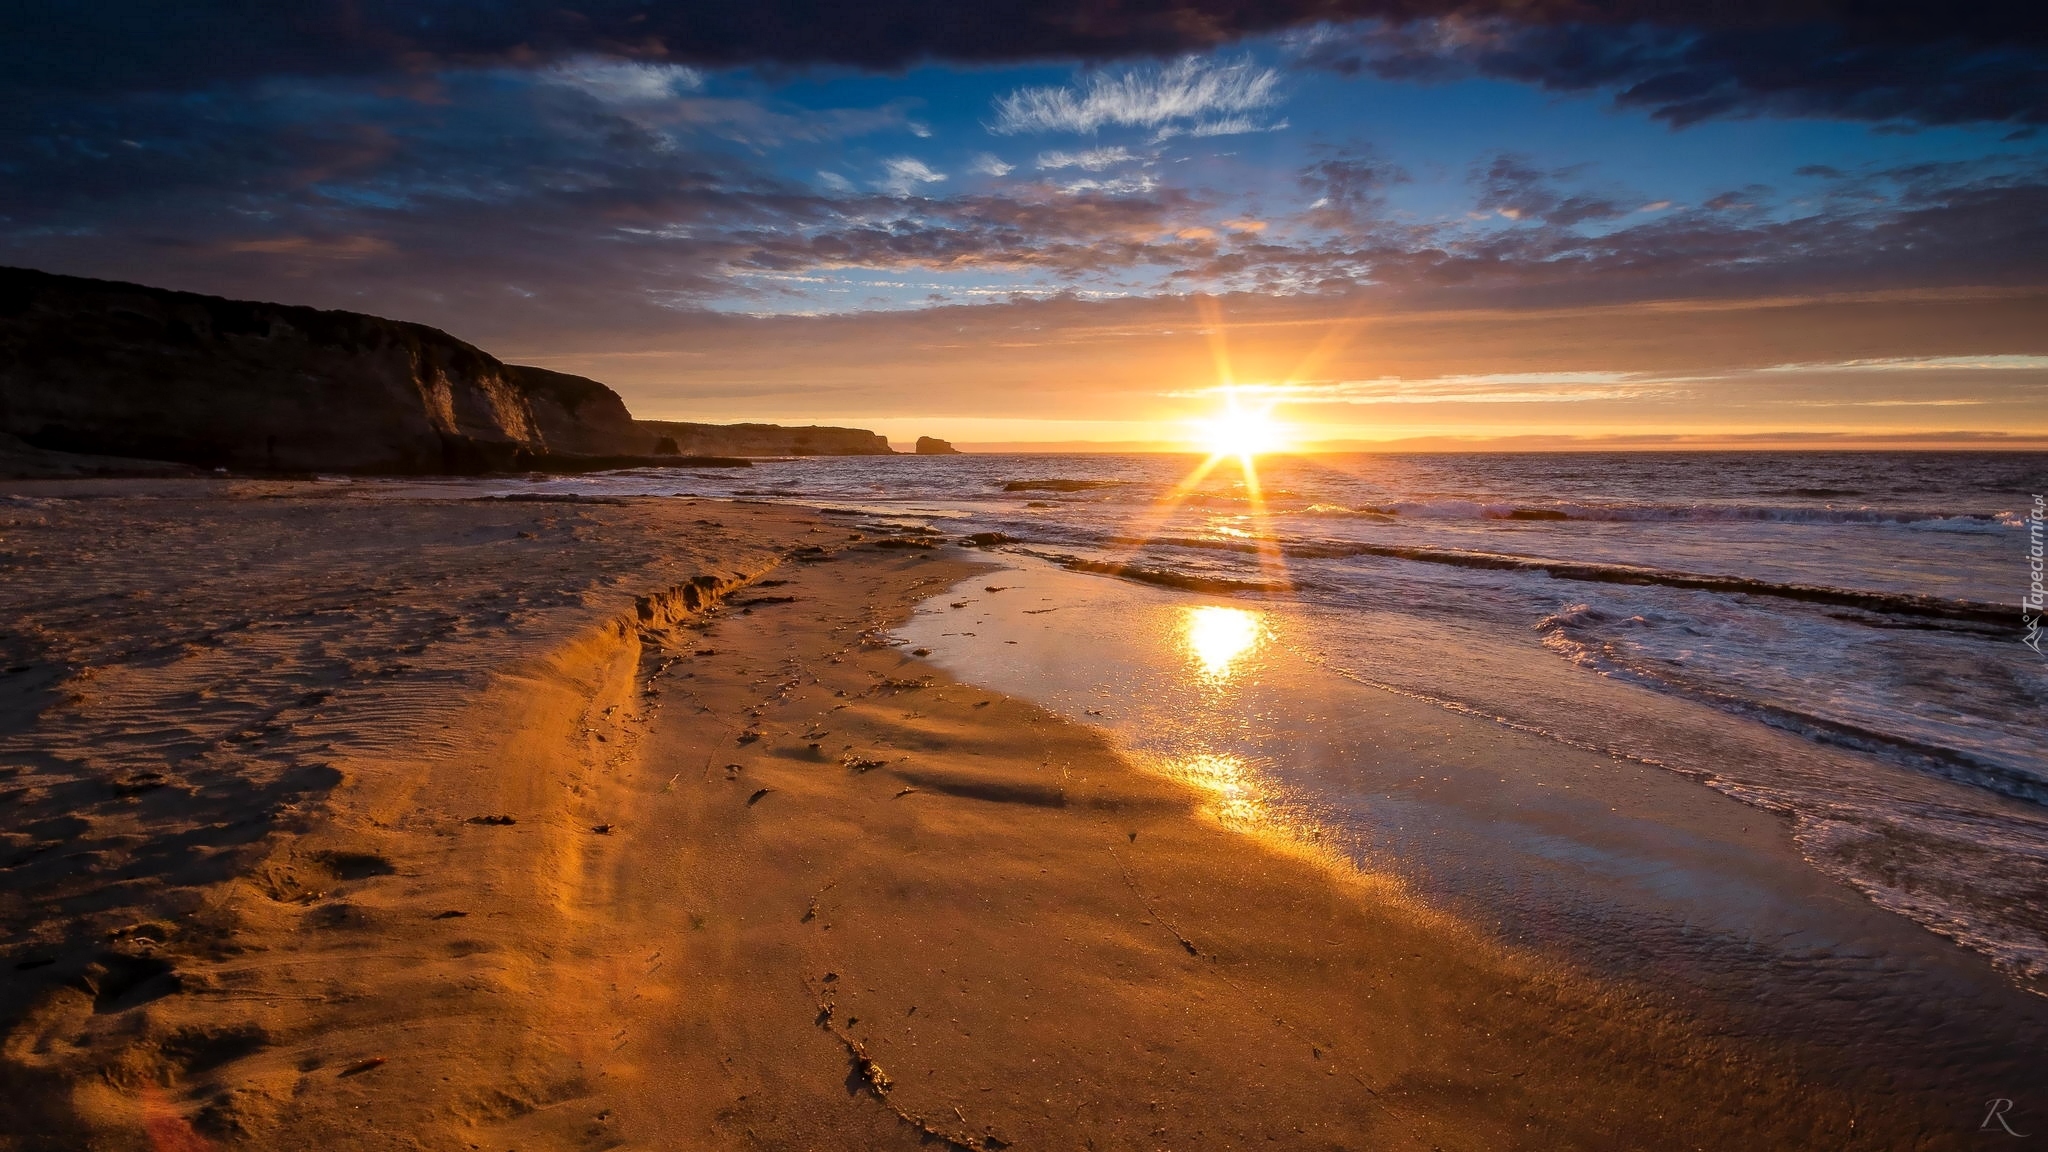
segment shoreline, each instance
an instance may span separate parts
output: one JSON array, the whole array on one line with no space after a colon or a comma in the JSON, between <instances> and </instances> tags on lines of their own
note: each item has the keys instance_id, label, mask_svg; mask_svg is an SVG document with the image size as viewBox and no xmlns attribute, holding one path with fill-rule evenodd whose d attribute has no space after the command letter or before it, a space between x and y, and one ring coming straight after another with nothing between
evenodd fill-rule
<instances>
[{"instance_id":1,"label":"shoreline","mask_svg":"<svg viewBox=\"0 0 2048 1152\"><path fill-rule=\"evenodd\" d=\"M2038 981L1866 892L1811 853L1807 826L1712 777L1700 778L1448 698L1377 680L1327 659L1316 619L1285 599L1177 595L1067 572L1050 562L1011 554L993 577L966 581L924 605L896 634L940 667L988 689L1026 696L1071 720L1100 727L1129 759L1199 790L1214 818L1268 844L1301 845L1336 869L1386 877L1427 905L1590 975L1627 982L1657 972L1661 997L1727 1033L1800 1048L1809 1068L1879 1065L1962 1096L1987 1083L2025 1083L2027 1053L2048 1046L2048 1012ZM1582 706L1624 710L1629 693L1662 707L1649 715L1674 730L1739 723L1620 685L1579 685Z\"/></svg>"},{"instance_id":2,"label":"shoreline","mask_svg":"<svg viewBox=\"0 0 2048 1152\"><path fill-rule=\"evenodd\" d=\"M332 500L293 485L221 485L241 497L204 496L217 545L298 512L325 525L311 558L389 593L334 612L353 627L393 606L467 592L473 605L385 638L388 674L434 704L329 709L380 740L373 755L333 755L334 717L289 719L339 778L259 820L260 832L181 889L134 863L109 881L130 903L94 911L9 905L7 960L42 959L41 998L10 1018L4 1061L26 1086L0 1115L0 1147L191 1145L462 1148L486 1139L521 1147L1225 1147L1642 1147L1680 1138L1704 1147L1839 1145L1853 1132L1936 1147L1966 1142L1979 1106L1852 1078L1815 1083L1777 1051L1709 1035L1626 986L1559 969L1370 881L1270 850L1201 816L1199 795L1131 765L1104 735L1030 703L963 684L881 639L922 601L977 571L973 558L846 539L856 530L787 506L644 500L585 505ZM375 570L381 532L438 555L483 522L504 554L417 574ZM27 766L4 785L53 811L131 767L101 764ZM154 811L165 829L209 794L176 776L105 804ZM525 627L478 634L495 583L523 568L534 584ZM108 495L83 514L121 517L142 540L176 511ZM288 611L281 600L237 607L253 637ZM439 651L488 664L428 679ZM214 574L223 603L250 578L248 566ZM170 636L173 668L214 650ZM290 652L271 647L275 686L294 681ZM102 686L140 657L94 663ZM0 527L3 548L51 527ZM190 890L198 907L168 908L165 893ZM19 818L9 837L58 832ZM194 684L156 682L159 705ZM534 571L543 533L558 566ZM690 603L691 576L717 580Z\"/></svg>"}]
</instances>

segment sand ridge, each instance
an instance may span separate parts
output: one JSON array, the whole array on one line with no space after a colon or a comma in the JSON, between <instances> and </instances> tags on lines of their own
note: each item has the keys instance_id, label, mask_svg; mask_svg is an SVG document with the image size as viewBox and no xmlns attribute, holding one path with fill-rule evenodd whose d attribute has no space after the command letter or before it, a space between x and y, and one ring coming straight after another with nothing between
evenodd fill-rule
<instances>
[{"instance_id":1,"label":"sand ridge","mask_svg":"<svg viewBox=\"0 0 2048 1152\"><path fill-rule=\"evenodd\" d=\"M493 744L522 723L559 726L570 704L544 709L594 656L575 652L702 593L691 580L744 580L823 531L808 516L765 507L721 509L733 532L683 500L621 504L386 499L371 485L100 482L14 485L0 504L7 676L0 683L0 954L6 958L0 1002L10 1080L38 1086L0 1102L0 1133L33 1146L69 1147L137 1127L136 1107L157 1105L232 1139L269 1089L233 1089L218 1103L177 1098L217 1070L270 1059L301 1029L274 1018L285 1007L361 999L371 961L413 957L374 896L417 851L371 843L431 844L471 816L472 797L439 816L397 806L405 790L455 781L450 763L484 767ZM515 743L552 763L582 731ZM488 784L552 778L536 771L477 773ZM486 719L476 706L495 684L500 710Z\"/></svg>"}]
</instances>

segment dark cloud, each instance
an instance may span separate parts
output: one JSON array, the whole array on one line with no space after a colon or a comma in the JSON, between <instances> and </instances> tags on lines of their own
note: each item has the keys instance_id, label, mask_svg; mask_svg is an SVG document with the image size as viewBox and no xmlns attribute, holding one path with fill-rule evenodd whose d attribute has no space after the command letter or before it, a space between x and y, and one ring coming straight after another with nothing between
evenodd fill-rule
<instances>
[{"instance_id":1,"label":"dark cloud","mask_svg":"<svg viewBox=\"0 0 2048 1152\"><path fill-rule=\"evenodd\" d=\"M1953 173L1947 182L1899 169L1860 179L1862 194L1842 197L1819 212L1788 216L1759 189L1745 189L1730 203L1719 196L1693 210L1677 210L1593 235L1557 226L1475 235L1410 268L1419 285L1454 285L1534 300L1608 302L1663 296L1701 297L1870 291L1978 285L2038 284L2048 243L2048 171L2037 170L1997 175Z\"/></svg>"},{"instance_id":2,"label":"dark cloud","mask_svg":"<svg viewBox=\"0 0 2048 1152\"><path fill-rule=\"evenodd\" d=\"M2002 122L2031 127L2048 121L2048 52L2042 49L2040 8L2001 28L1977 20L1829 19L1830 12L1789 4L1780 19L1739 22L1658 18L1629 22L1463 15L1407 21L1373 21L1340 30L1327 28L1299 39L1305 61L1348 74L1364 72L1391 79L1429 82L1482 77L1527 83L1562 93L1612 92L1615 103L1682 127L1710 118L1765 116L1828 118L1919 125Z\"/></svg>"},{"instance_id":3,"label":"dark cloud","mask_svg":"<svg viewBox=\"0 0 2048 1152\"><path fill-rule=\"evenodd\" d=\"M1773 190L1766 185L1754 184L1740 189L1733 189L1716 194L1703 202L1702 207L1711 212L1751 212L1765 210L1769 205Z\"/></svg>"},{"instance_id":4,"label":"dark cloud","mask_svg":"<svg viewBox=\"0 0 2048 1152\"><path fill-rule=\"evenodd\" d=\"M1403 168L1374 153L1349 150L1330 155L1303 168L1298 175L1298 184L1311 199L1310 223L1324 228L1354 225L1384 209L1387 189L1393 185L1407 182L1412 178Z\"/></svg>"},{"instance_id":5,"label":"dark cloud","mask_svg":"<svg viewBox=\"0 0 2048 1152\"><path fill-rule=\"evenodd\" d=\"M57 5L31 0L0 2L0 89L18 94L60 91L188 91L279 76L405 75L453 65L526 64L583 52L711 65L783 64L895 69L930 59L970 62L1104 58L1204 50L1249 35L1364 21L1349 33L1319 38L1311 57L1328 66L1410 78L1488 75L1569 91L1614 89L1620 102L1680 124L1719 115L1791 114L1933 123L1995 120L2035 125L2048 116L2042 49L2048 42L2048 6L2017 0L1939 6L1918 0L1130 0L988 0L970 5L930 0L754 0L748 3L656 3L634 0L305 0L291 2L119 0Z\"/></svg>"},{"instance_id":6,"label":"dark cloud","mask_svg":"<svg viewBox=\"0 0 2048 1152\"><path fill-rule=\"evenodd\" d=\"M1526 156L1501 153L1473 176L1479 188L1477 208L1516 220L1531 219L1563 227L1613 219L1630 211L1613 199L1589 193L1559 190L1557 182L1577 175L1577 169L1540 170Z\"/></svg>"},{"instance_id":7,"label":"dark cloud","mask_svg":"<svg viewBox=\"0 0 2048 1152\"><path fill-rule=\"evenodd\" d=\"M845 207L770 173L744 145L690 135L698 125L653 125L576 87L529 73L449 73L431 99L387 92L366 81L271 82L256 99L140 95L98 102L94 115L41 120L19 108L0 111L0 124L29 142L0 165L0 260L211 291L429 318L473 331L496 316L550 316L565 324L608 314L646 325L715 296L745 295L727 273L751 251L746 233L811 229L839 222Z\"/></svg>"}]
</instances>

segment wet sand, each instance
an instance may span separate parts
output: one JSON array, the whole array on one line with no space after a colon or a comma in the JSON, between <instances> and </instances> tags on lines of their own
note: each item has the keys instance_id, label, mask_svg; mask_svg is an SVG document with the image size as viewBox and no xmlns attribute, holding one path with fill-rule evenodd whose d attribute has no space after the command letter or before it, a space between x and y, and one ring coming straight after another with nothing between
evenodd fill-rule
<instances>
[{"instance_id":1,"label":"wet sand","mask_svg":"<svg viewBox=\"0 0 2048 1152\"><path fill-rule=\"evenodd\" d=\"M1100 730L951 678L886 635L920 602L977 574L978 557L909 545L783 507L660 500L589 504L402 499L374 486L96 482L0 489L7 677L0 681L0 1024L0 1148L1343 1148L1948 1147L1977 1142L1981 1102L1933 1094L1882 1069L1817 1071L1786 1045L1731 1034L1657 987L1572 966L1411 897L1401 884L1219 823L1201 791L1137 766ZM1458 730L1389 714L1389 740L1464 741Z\"/></svg>"},{"instance_id":2,"label":"wet sand","mask_svg":"<svg viewBox=\"0 0 2048 1152\"><path fill-rule=\"evenodd\" d=\"M1197 789L1216 818L1257 839L1309 842L1348 865L1397 880L1421 900L1520 948L1643 990L1697 1021L1793 1055L1807 1073L1826 1079L1869 1069L1968 1107L2007 1096L2031 1113L2041 1108L2036 1072L2048 1047L2048 1003L2037 982L1896 913L1818 868L1789 817L1656 763L1607 753L1443 699L1425 699L1334 667L1316 651L1319 624L1285 599L1181 594L1069 571L1025 555L1003 553L1003 570L969 579L924 604L896 634L963 679L1040 701L1063 716L1103 728L1130 758ZM1597 709L1736 746L1734 735L1790 758L1845 754L1803 746L1800 738L1550 660L1522 670L1531 678L1549 671L1559 710ZM1865 786L1908 795L1928 781L1869 760L1856 766ZM1464 651L1468 665L1501 667L1497 654Z\"/></svg>"}]
</instances>

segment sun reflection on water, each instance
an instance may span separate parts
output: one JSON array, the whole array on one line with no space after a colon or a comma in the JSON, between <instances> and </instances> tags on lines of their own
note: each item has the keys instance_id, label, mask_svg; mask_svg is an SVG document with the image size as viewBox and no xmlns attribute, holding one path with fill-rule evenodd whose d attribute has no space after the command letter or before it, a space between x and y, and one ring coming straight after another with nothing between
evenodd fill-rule
<instances>
[{"instance_id":1,"label":"sun reflection on water","mask_svg":"<svg viewBox=\"0 0 2048 1152\"><path fill-rule=\"evenodd\" d=\"M1264 799L1254 774L1244 759L1234 755L1196 754L1171 761L1168 773L1208 795L1215 815L1224 822L1248 831L1264 824L1266 815Z\"/></svg>"},{"instance_id":2,"label":"sun reflection on water","mask_svg":"<svg viewBox=\"0 0 2048 1152\"><path fill-rule=\"evenodd\" d=\"M1187 649L1205 677L1216 682L1227 679L1238 662L1257 648L1265 636L1259 613L1243 609L1217 606L1199 606L1186 609L1184 632Z\"/></svg>"}]
</instances>

